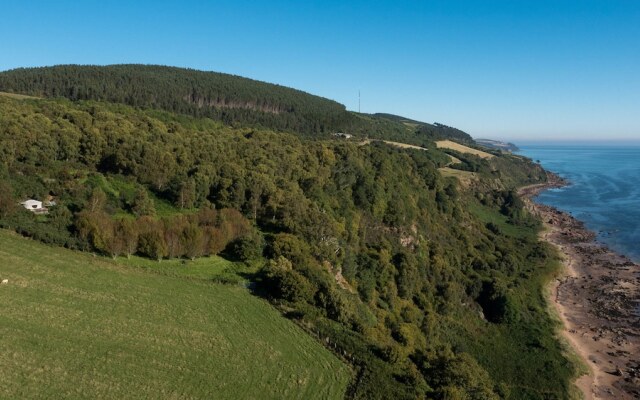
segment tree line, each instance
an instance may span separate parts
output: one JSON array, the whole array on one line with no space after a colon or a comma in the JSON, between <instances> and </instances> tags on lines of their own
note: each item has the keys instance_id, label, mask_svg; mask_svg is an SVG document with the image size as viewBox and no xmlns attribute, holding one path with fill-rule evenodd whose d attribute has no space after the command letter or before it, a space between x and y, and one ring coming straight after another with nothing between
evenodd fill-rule
<instances>
[{"instance_id":1,"label":"tree line","mask_svg":"<svg viewBox=\"0 0 640 400\"><path fill-rule=\"evenodd\" d=\"M79 238L97 250L114 258L124 255L129 256L136 254L159 260L166 258L183 258L194 259L200 257L219 254L233 242L241 239L246 241L254 237L250 223L237 210L229 209L216 210L210 207L201 208L196 214L176 215L159 219L145 213L135 218L126 217L115 219L105 211L106 195L99 189L95 189L87 204L87 208L77 214L75 224ZM236 251L237 256L244 258L244 253Z\"/></svg>"}]
</instances>

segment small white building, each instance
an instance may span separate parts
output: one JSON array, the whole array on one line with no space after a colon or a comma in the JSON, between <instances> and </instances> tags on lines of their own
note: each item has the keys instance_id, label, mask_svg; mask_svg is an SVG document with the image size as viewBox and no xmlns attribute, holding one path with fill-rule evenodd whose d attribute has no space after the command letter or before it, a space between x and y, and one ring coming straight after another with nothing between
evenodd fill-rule
<instances>
[{"instance_id":1,"label":"small white building","mask_svg":"<svg viewBox=\"0 0 640 400\"><path fill-rule=\"evenodd\" d=\"M29 199L25 201L20 204L26 209L37 214L44 214L48 213L48 208L44 207L42 202L37 200L31 199Z\"/></svg>"},{"instance_id":2,"label":"small white building","mask_svg":"<svg viewBox=\"0 0 640 400\"><path fill-rule=\"evenodd\" d=\"M346 139L350 139L353 135L351 134L340 132L336 132L338 133L334 133L333 136Z\"/></svg>"}]
</instances>

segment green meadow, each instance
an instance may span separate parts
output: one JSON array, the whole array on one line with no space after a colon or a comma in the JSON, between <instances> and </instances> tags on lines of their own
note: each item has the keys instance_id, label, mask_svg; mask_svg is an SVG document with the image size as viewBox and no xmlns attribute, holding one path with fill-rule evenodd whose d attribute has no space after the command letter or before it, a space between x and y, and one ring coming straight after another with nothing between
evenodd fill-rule
<instances>
[{"instance_id":1,"label":"green meadow","mask_svg":"<svg viewBox=\"0 0 640 400\"><path fill-rule=\"evenodd\" d=\"M190 275L188 263L164 265L160 271L132 260L123 263L55 247L50 247L5 231L0 231L0 278L10 281L0 286L0 398L135 398L284 399L343 398L351 374L349 368L294 324L284 318L266 302L251 295L242 285L223 285L210 282L215 272L228 273L235 267L221 259L211 259L211 270L201 261ZM184 272L165 273L171 268L182 268Z\"/></svg>"}]
</instances>

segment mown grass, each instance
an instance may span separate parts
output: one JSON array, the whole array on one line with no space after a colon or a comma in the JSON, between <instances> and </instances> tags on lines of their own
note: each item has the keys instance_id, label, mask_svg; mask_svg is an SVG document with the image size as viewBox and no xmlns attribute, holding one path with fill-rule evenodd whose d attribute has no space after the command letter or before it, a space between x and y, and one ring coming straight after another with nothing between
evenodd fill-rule
<instances>
[{"instance_id":1,"label":"mown grass","mask_svg":"<svg viewBox=\"0 0 640 400\"><path fill-rule=\"evenodd\" d=\"M5 231L0 231L0 278L10 281L0 286L0 302L2 309L0 330L0 398L136 398L283 399L342 398L350 377L349 368L265 302L238 285L225 285L149 272L145 269L59 248L46 246ZM196 275L203 273L200 269L229 268L223 261L196 267Z\"/></svg>"}]
</instances>

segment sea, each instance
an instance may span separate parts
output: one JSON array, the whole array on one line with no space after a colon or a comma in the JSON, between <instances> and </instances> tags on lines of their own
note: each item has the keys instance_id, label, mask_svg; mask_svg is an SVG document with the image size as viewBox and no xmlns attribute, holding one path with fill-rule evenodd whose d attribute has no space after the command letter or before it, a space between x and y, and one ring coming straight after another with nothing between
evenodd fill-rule
<instances>
[{"instance_id":1,"label":"sea","mask_svg":"<svg viewBox=\"0 0 640 400\"><path fill-rule=\"evenodd\" d=\"M520 149L518 153L540 162L545 169L556 173L569 181L570 185L562 188L546 190L537 197L536 201L570 213L597 234L597 240L617 252L627 256L636 262L640 262L640 143L552 143L516 143Z\"/></svg>"}]
</instances>

